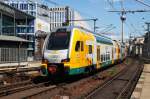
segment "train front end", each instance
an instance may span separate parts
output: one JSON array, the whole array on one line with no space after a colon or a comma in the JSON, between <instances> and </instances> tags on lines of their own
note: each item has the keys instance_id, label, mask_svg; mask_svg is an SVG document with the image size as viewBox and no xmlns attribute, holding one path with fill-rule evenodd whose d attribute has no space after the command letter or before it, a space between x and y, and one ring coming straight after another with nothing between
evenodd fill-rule
<instances>
[{"instance_id":1,"label":"train front end","mask_svg":"<svg viewBox=\"0 0 150 99\"><path fill-rule=\"evenodd\" d=\"M66 28L60 28L55 30L49 35L48 35L45 41L45 42L43 50L43 54L42 63L41 69L42 75L50 77L63 76L65 76L67 73L69 68L67 67L67 63L68 65L70 60L69 55L69 50L71 35L71 30Z\"/></svg>"}]
</instances>

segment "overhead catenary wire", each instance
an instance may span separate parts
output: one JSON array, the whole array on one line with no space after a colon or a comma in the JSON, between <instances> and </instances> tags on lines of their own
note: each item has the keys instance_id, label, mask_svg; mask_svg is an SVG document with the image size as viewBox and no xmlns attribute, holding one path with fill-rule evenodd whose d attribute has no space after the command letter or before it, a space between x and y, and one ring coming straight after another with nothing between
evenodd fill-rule
<instances>
[{"instance_id":1,"label":"overhead catenary wire","mask_svg":"<svg viewBox=\"0 0 150 99\"><path fill-rule=\"evenodd\" d=\"M130 13L134 14L136 12L149 12L150 10L144 10L146 9L142 10L125 10L123 6L123 0L120 0L121 10L113 10L108 12L118 12L122 14L122 18L124 18L124 15L128 13ZM132 28L134 28L137 32L137 30L133 25L132 23L132 25L130 24ZM122 26L123 28L123 23ZM123 29L122 32L123 34ZM138 33L139 33L139 32L138 31ZM141 34L141 33L140 32L140 34Z\"/></svg>"},{"instance_id":2,"label":"overhead catenary wire","mask_svg":"<svg viewBox=\"0 0 150 99\"><path fill-rule=\"evenodd\" d=\"M56 2L51 0L48 0L48 2L51 2L49 3L56 5L54 6L59 6L61 5Z\"/></svg>"},{"instance_id":3,"label":"overhead catenary wire","mask_svg":"<svg viewBox=\"0 0 150 99\"><path fill-rule=\"evenodd\" d=\"M144 2L139 0L134 0L148 7L150 7L150 5Z\"/></svg>"},{"instance_id":4,"label":"overhead catenary wire","mask_svg":"<svg viewBox=\"0 0 150 99\"><path fill-rule=\"evenodd\" d=\"M113 0L109 1L111 0L107 0L108 3L113 10L115 10L113 2Z\"/></svg>"},{"instance_id":5,"label":"overhead catenary wire","mask_svg":"<svg viewBox=\"0 0 150 99\"><path fill-rule=\"evenodd\" d=\"M104 32L112 28L113 25L111 24L109 25L103 29L101 30L100 31L100 32Z\"/></svg>"},{"instance_id":6,"label":"overhead catenary wire","mask_svg":"<svg viewBox=\"0 0 150 99\"><path fill-rule=\"evenodd\" d=\"M138 31L136 27L135 29L135 27L130 20L130 18L128 18L128 22L125 22L126 25L132 33L137 34L138 32L139 35L143 35L139 30ZM135 35L134 34L134 36L135 36Z\"/></svg>"}]
</instances>

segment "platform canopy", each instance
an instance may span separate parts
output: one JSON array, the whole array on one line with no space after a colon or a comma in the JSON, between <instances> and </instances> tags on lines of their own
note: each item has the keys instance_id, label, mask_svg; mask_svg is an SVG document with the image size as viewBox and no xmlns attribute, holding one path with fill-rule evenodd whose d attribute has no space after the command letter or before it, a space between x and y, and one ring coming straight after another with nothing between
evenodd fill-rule
<instances>
[{"instance_id":1,"label":"platform canopy","mask_svg":"<svg viewBox=\"0 0 150 99\"><path fill-rule=\"evenodd\" d=\"M15 36L12 36L0 35L0 41L7 41L20 42L27 42L29 41Z\"/></svg>"}]
</instances>

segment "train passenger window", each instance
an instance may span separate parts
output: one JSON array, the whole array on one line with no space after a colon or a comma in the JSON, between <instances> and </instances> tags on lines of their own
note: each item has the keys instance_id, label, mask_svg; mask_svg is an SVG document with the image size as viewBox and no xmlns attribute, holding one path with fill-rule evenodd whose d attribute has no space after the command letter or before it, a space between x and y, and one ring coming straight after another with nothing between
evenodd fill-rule
<instances>
[{"instance_id":1,"label":"train passenger window","mask_svg":"<svg viewBox=\"0 0 150 99\"><path fill-rule=\"evenodd\" d=\"M109 55L107 53L107 62L109 59Z\"/></svg>"},{"instance_id":2,"label":"train passenger window","mask_svg":"<svg viewBox=\"0 0 150 99\"><path fill-rule=\"evenodd\" d=\"M109 57L107 53L107 55L107 62L109 59L108 60Z\"/></svg>"},{"instance_id":3,"label":"train passenger window","mask_svg":"<svg viewBox=\"0 0 150 99\"><path fill-rule=\"evenodd\" d=\"M80 41L78 41L76 42L75 51L80 51Z\"/></svg>"},{"instance_id":4,"label":"train passenger window","mask_svg":"<svg viewBox=\"0 0 150 99\"><path fill-rule=\"evenodd\" d=\"M97 48L97 60L100 61L100 50L101 49Z\"/></svg>"},{"instance_id":5,"label":"train passenger window","mask_svg":"<svg viewBox=\"0 0 150 99\"><path fill-rule=\"evenodd\" d=\"M89 54L92 54L92 45L89 45Z\"/></svg>"},{"instance_id":6,"label":"train passenger window","mask_svg":"<svg viewBox=\"0 0 150 99\"><path fill-rule=\"evenodd\" d=\"M81 42L81 51L85 50L84 49L84 44L82 40Z\"/></svg>"},{"instance_id":7,"label":"train passenger window","mask_svg":"<svg viewBox=\"0 0 150 99\"><path fill-rule=\"evenodd\" d=\"M101 55L101 62L103 62L103 55Z\"/></svg>"},{"instance_id":8,"label":"train passenger window","mask_svg":"<svg viewBox=\"0 0 150 99\"><path fill-rule=\"evenodd\" d=\"M106 57L107 58L105 53L104 57L104 61L106 61Z\"/></svg>"}]
</instances>

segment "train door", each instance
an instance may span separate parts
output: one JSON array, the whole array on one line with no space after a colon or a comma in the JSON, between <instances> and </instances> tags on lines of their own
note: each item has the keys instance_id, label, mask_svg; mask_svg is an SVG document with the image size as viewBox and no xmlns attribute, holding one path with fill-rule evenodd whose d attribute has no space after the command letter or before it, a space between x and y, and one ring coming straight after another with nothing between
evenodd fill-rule
<instances>
[{"instance_id":1,"label":"train door","mask_svg":"<svg viewBox=\"0 0 150 99\"><path fill-rule=\"evenodd\" d=\"M80 62L82 66L85 66L85 59L84 46L84 42L82 41L80 41L81 50L80 55Z\"/></svg>"},{"instance_id":2,"label":"train door","mask_svg":"<svg viewBox=\"0 0 150 99\"><path fill-rule=\"evenodd\" d=\"M97 69L100 68L100 46L97 46L97 68L96 66Z\"/></svg>"},{"instance_id":3,"label":"train door","mask_svg":"<svg viewBox=\"0 0 150 99\"><path fill-rule=\"evenodd\" d=\"M86 60L87 66L89 66L93 65L93 47L91 41L86 41L87 50L86 53Z\"/></svg>"},{"instance_id":4,"label":"train door","mask_svg":"<svg viewBox=\"0 0 150 99\"><path fill-rule=\"evenodd\" d=\"M85 58L85 53L84 49L85 51L84 46L84 41L76 41L75 50L75 62L76 66L80 66L81 67L86 65Z\"/></svg>"},{"instance_id":5,"label":"train door","mask_svg":"<svg viewBox=\"0 0 150 99\"><path fill-rule=\"evenodd\" d=\"M76 66L80 66L81 62L80 64L81 56L81 41L76 41L75 48L75 62Z\"/></svg>"},{"instance_id":6,"label":"train door","mask_svg":"<svg viewBox=\"0 0 150 99\"><path fill-rule=\"evenodd\" d=\"M112 64L114 64L114 58L115 60L114 55L115 57L114 53L115 54L114 52L115 48L113 46L112 48Z\"/></svg>"}]
</instances>

